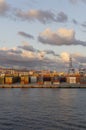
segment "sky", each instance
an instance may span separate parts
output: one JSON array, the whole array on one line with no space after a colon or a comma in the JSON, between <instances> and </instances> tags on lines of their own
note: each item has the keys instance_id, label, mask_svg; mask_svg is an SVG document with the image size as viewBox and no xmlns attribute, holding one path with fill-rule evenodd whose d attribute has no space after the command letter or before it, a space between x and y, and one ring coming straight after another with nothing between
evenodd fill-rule
<instances>
[{"instance_id":1,"label":"sky","mask_svg":"<svg viewBox=\"0 0 86 130\"><path fill-rule=\"evenodd\" d=\"M2 67L21 68L26 68L30 70L32 69L35 70L44 70L44 69L60 71L67 71L69 63L69 57L72 57L73 67L77 70L81 64L85 69L86 67L86 15L85 17L86 9L86 0L0 0L0 66Z\"/></svg>"}]
</instances>

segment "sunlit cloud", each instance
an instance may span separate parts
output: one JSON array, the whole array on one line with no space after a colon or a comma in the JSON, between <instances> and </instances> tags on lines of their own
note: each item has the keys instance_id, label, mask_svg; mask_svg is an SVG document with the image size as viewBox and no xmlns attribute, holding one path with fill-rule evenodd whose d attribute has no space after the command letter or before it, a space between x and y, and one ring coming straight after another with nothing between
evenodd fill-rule
<instances>
[{"instance_id":1,"label":"sunlit cloud","mask_svg":"<svg viewBox=\"0 0 86 130\"><path fill-rule=\"evenodd\" d=\"M66 52L62 52L60 55L60 56L64 62L69 62L70 54Z\"/></svg>"},{"instance_id":2,"label":"sunlit cloud","mask_svg":"<svg viewBox=\"0 0 86 130\"><path fill-rule=\"evenodd\" d=\"M10 9L10 5L4 0L0 0L0 15L2 15L2 16L6 14L9 10Z\"/></svg>"},{"instance_id":3,"label":"sunlit cloud","mask_svg":"<svg viewBox=\"0 0 86 130\"><path fill-rule=\"evenodd\" d=\"M75 37L75 31L72 29L61 28L54 32L52 31L48 28L49 29L46 29L42 32L40 33L38 37L38 41L44 44L54 45L58 46L65 45L79 45L86 46L86 42L79 40L78 41Z\"/></svg>"}]
</instances>

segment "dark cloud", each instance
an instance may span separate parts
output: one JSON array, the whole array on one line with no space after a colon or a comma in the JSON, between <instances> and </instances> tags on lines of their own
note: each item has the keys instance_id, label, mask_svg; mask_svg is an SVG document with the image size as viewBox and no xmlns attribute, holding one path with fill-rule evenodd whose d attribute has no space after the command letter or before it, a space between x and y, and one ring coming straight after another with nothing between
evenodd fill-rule
<instances>
[{"instance_id":1,"label":"dark cloud","mask_svg":"<svg viewBox=\"0 0 86 130\"><path fill-rule=\"evenodd\" d=\"M36 50L32 47L34 46L28 45L24 45L22 46L18 46L18 48L28 51L35 52Z\"/></svg>"},{"instance_id":2,"label":"dark cloud","mask_svg":"<svg viewBox=\"0 0 86 130\"><path fill-rule=\"evenodd\" d=\"M73 19L72 21L76 26L78 24L77 20Z\"/></svg>"},{"instance_id":3,"label":"dark cloud","mask_svg":"<svg viewBox=\"0 0 86 130\"><path fill-rule=\"evenodd\" d=\"M44 10L46 11L42 10L30 10L26 12L22 10L16 10L15 15L16 17L22 20L26 20L30 22L31 21L38 21L44 24L45 24L53 22L59 22L64 23L62 22L67 22L68 18L67 16L64 12L60 12L57 14L49 10Z\"/></svg>"},{"instance_id":4,"label":"dark cloud","mask_svg":"<svg viewBox=\"0 0 86 130\"><path fill-rule=\"evenodd\" d=\"M23 51L19 50L10 49L7 51L15 54L21 54L22 52Z\"/></svg>"},{"instance_id":5,"label":"dark cloud","mask_svg":"<svg viewBox=\"0 0 86 130\"><path fill-rule=\"evenodd\" d=\"M41 57L44 57L46 53L47 54L49 55L50 54L54 56L58 56L59 58L59 54L57 54L52 50L45 50L41 51L37 49L36 50L33 46L29 45L24 45L22 46L18 46L18 48L28 51L34 52L38 53Z\"/></svg>"},{"instance_id":6,"label":"dark cloud","mask_svg":"<svg viewBox=\"0 0 86 130\"><path fill-rule=\"evenodd\" d=\"M47 54L52 54L54 56L59 56L59 54L57 54L52 50L45 50L43 51Z\"/></svg>"},{"instance_id":7,"label":"dark cloud","mask_svg":"<svg viewBox=\"0 0 86 130\"><path fill-rule=\"evenodd\" d=\"M57 22L63 22L61 23L66 22L68 21L68 16L63 12L59 12L57 18Z\"/></svg>"},{"instance_id":8,"label":"dark cloud","mask_svg":"<svg viewBox=\"0 0 86 130\"><path fill-rule=\"evenodd\" d=\"M24 20L28 20L29 22L32 21L37 20L42 23L44 24L52 21L55 21L55 17L54 19L55 16L53 12L49 11L35 10L30 10L26 12L25 12L21 10L17 10L16 12L16 16L21 19Z\"/></svg>"},{"instance_id":9,"label":"dark cloud","mask_svg":"<svg viewBox=\"0 0 86 130\"><path fill-rule=\"evenodd\" d=\"M21 31L17 33L22 36L27 38L34 39L34 38L35 37L30 34L29 34Z\"/></svg>"},{"instance_id":10,"label":"dark cloud","mask_svg":"<svg viewBox=\"0 0 86 130\"><path fill-rule=\"evenodd\" d=\"M61 29L56 32L52 32L50 29L46 29L44 32L40 33L38 37L38 41L44 44L54 45L58 46L65 45L77 45L86 46L86 42L85 41L77 40L75 37L75 31L73 30Z\"/></svg>"}]
</instances>

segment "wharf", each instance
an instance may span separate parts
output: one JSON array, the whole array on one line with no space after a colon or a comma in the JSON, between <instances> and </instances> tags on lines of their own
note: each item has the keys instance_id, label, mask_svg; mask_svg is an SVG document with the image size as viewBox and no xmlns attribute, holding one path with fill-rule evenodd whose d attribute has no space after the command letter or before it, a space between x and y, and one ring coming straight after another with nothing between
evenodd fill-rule
<instances>
[{"instance_id":1,"label":"wharf","mask_svg":"<svg viewBox=\"0 0 86 130\"><path fill-rule=\"evenodd\" d=\"M62 83L60 84L55 85L57 84L50 84L52 85L48 84L50 85L46 84L48 85L42 84L44 85L34 84L30 84L24 85L26 84L22 85L24 84L4 84L2 85L1 83L0 88L86 88L86 84L70 84L66 83Z\"/></svg>"}]
</instances>

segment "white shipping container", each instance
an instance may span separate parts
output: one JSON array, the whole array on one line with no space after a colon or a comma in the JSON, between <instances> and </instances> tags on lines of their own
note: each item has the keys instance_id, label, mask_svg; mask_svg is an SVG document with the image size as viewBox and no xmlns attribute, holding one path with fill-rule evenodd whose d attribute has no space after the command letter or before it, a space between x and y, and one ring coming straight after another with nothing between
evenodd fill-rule
<instances>
[{"instance_id":1,"label":"white shipping container","mask_svg":"<svg viewBox=\"0 0 86 130\"><path fill-rule=\"evenodd\" d=\"M61 83L57 82L53 82L53 84L57 84L56 85Z\"/></svg>"},{"instance_id":2,"label":"white shipping container","mask_svg":"<svg viewBox=\"0 0 86 130\"><path fill-rule=\"evenodd\" d=\"M68 83L76 83L76 77L68 77L67 80Z\"/></svg>"}]
</instances>

